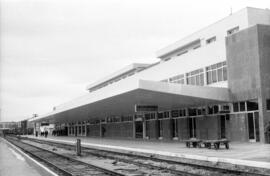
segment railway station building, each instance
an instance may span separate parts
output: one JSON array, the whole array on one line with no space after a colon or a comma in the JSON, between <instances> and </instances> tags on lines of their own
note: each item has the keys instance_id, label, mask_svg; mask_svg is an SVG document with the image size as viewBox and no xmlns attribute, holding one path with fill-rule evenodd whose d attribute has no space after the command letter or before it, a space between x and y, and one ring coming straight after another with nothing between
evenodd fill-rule
<instances>
[{"instance_id":1,"label":"railway station building","mask_svg":"<svg viewBox=\"0 0 270 176\"><path fill-rule=\"evenodd\" d=\"M188 36L156 52L158 62L151 64L132 64L102 79L87 86L88 94L55 107L53 111L35 118L36 130L43 123L55 124L56 129L69 136L82 136L112 138L118 138L154 140L174 140L181 141L192 138L205 139L219 139L226 138L232 141L269 143L270 133L270 10L247 7Z\"/></svg>"}]
</instances>

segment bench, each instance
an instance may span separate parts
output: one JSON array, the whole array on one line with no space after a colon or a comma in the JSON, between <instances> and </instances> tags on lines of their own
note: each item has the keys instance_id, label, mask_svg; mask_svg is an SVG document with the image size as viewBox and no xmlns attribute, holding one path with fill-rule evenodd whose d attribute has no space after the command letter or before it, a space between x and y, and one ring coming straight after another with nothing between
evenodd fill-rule
<instances>
[{"instance_id":1,"label":"bench","mask_svg":"<svg viewBox=\"0 0 270 176\"><path fill-rule=\"evenodd\" d=\"M226 149L229 149L229 140L225 139L221 139L219 140L203 140L202 142L206 148L210 149L212 145L213 146L214 146L215 149L219 149L220 147L220 145L224 145Z\"/></svg>"},{"instance_id":2,"label":"bench","mask_svg":"<svg viewBox=\"0 0 270 176\"><path fill-rule=\"evenodd\" d=\"M190 148L191 146L195 148L198 147L199 147L200 149L202 140L194 138L192 138L188 140L184 140L185 144L186 142L186 147Z\"/></svg>"}]
</instances>

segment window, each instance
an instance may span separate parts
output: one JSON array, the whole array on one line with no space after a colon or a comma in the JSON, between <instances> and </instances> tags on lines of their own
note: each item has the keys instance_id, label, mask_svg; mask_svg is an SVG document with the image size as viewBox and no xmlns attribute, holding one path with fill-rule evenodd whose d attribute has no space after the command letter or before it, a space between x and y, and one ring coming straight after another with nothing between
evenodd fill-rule
<instances>
[{"instance_id":1,"label":"window","mask_svg":"<svg viewBox=\"0 0 270 176\"><path fill-rule=\"evenodd\" d=\"M216 36L215 36L213 37L212 37L206 40L206 44L209 44L216 41Z\"/></svg>"},{"instance_id":2,"label":"window","mask_svg":"<svg viewBox=\"0 0 270 176\"><path fill-rule=\"evenodd\" d=\"M179 111L180 110L173 110L171 111L171 115L174 119L174 117L179 117L180 116Z\"/></svg>"},{"instance_id":3,"label":"window","mask_svg":"<svg viewBox=\"0 0 270 176\"><path fill-rule=\"evenodd\" d=\"M188 52L186 49L185 51L183 51L177 54L177 56L180 56Z\"/></svg>"},{"instance_id":4,"label":"window","mask_svg":"<svg viewBox=\"0 0 270 176\"><path fill-rule=\"evenodd\" d=\"M256 100L250 101L252 100L246 102L247 106L247 111L253 111L258 110L258 101Z\"/></svg>"},{"instance_id":5,"label":"window","mask_svg":"<svg viewBox=\"0 0 270 176\"><path fill-rule=\"evenodd\" d=\"M267 110L270 110L270 99L267 99L266 102Z\"/></svg>"},{"instance_id":6,"label":"window","mask_svg":"<svg viewBox=\"0 0 270 176\"><path fill-rule=\"evenodd\" d=\"M195 108L189 108L188 111L188 115L191 116L196 116L197 114L197 109Z\"/></svg>"},{"instance_id":7,"label":"window","mask_svg":"<svg viewBox=\"0 0 270 176\"><path fill-rule=\"evenodd\" d=\"M236 27L235 27L227 31L227 35L231 35L239 31L239 26L238 26Z\"/></svg>"},{"instance_id":8,"label":"window","mask_svg":"<svg viewBox=\"0 0 270 176\"><path fill-rule=\"evenodd\" d=\"M110 116L112 117L108 117L107 120L108 123L121 122L121 117L119 116Z\"/></svg>"},{"instance_id":9,"label":"window","mask_svg":"<svg viewBox=\"0 0 270 176\"><path fill-rule=\"evenodd\" d=\"M206 72L207 84L210 84L222 81L226 81L227 79L227 70L226 61L222 62L219 63L215 64L214 64L210 66L206 67Z\"/></svg>"},{"instance_id":10,"label":"window","mask_svg":"<svg viewBox=\"0 0 270 176\"><path fill-rule=\"evenodd\" d=\"M182 74L169 78L169 82L173 83L184 84L184 74Z\"/></svg>"},{"instance_id":11,"label":"window","mask_svg":"<svg viewBox=\"0 0 270 176\"><path fill-rule=\"evenodd\" d=\"M122 116L121 119L123 122L128 121L133 121L133 116L131 115L127 115L129 116Z\"/></svg>"},{"instance_id":12,"label":"window","mask_svg":"<svg viewBox=\"0 0 270 176\"><path fill-rule=\"evenodd\" d=\"M156 118L156 114L155 116L156 113L148 113L146 114L145 115L145 120L149 120L154 119Z\"/></svg>"},{"instance_id":13,"label":"window","mask_svg":"<svg viewBox=\"0 0 270 176\"><path fill-rule=\"evenodd\" d=\"M235 112L239 112L239 108L238 103L233 103L233 111Z\"/></svg>"},{"instance_id":14,"label":"window","mask_svg":"<svg viewBox=\"0 0 270 176\"><path fill-rule=\"evenodd\" d=\"M245 106L245 102L240 102L240 111L245 111L246 110Z\"/></svg>"},{"instance_id":15,"label":"window","mask_svg":"<svg viewBox=\"0 0 270 176\"><path fill-rule=\"evenodd\" d=\"M186 76L187 84L193 85L197 85L202 86L204 85L204 73L203 69L199 69L188 73L186 73Z\"/></svg>"},{"instance_id":16,"label":"window","mask_svg":"<svg viewBox=\"0 0 270 176\"><path fill-rule=\"evenodd\" d=\"M171 113L171 117L173 118L186 116L186 114L185 109L182 109L178 110L172 110Z\"/></svg>"},{"instance_id":17,"label":"window","mask_svg":"<svg viewBox=\"0 0 270 176\"><path fill-rule=\"evenodd\" d=\"M169 118L170 116L170 115L169 111L166 111L162 113L164 114L163 117L165 118Z\"/></svg>"}]
</instances>

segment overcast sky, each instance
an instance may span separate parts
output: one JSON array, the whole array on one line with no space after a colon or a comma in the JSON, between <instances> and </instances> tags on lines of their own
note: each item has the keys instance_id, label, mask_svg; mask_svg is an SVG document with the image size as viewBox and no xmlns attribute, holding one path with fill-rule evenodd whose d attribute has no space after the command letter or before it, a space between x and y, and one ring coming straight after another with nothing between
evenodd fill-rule
<instances>
[{"instance_id":1,"label":"overcast sky","mask_svg":"<svg viewBox=\"0 0 270 176\"><path fill-rule=\"evenodd\" d=\"M180 39L187 35L229 15L231 6L233 12L248 6L262 8L270 8L270 0L229 0L225 1L215 0L194 1L190 0L183 1L177 0L90 0L81 1L74 0L1 0L1 40L0 81L1 115L2 121L17 121L31 117L33 113L42 114L52 111L53 106L55 106L87 93L85 89L87 85L133 62L151 63L159 60L155 58L155 52L159 49Z\"/></svg>"}]
</instances>

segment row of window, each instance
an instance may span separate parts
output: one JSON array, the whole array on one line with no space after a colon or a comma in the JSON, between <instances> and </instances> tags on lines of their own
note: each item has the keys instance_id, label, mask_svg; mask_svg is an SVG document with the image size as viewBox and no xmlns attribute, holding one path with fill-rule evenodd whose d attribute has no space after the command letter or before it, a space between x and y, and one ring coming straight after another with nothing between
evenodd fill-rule
<instances>
[{"instance_id":1,"label":"row of window","mask_svg":"<svg viewBox=\"0 0 270 176\"><path fill-rule=\"evenodd\" d=\"M250 100L252 101L247 101L237 102L233 103L233 112L239 112L250 111L254 111L258 110L258 101L256 100Z\"/></svg>"},{"instance_id":2,"label":"row of window","mask_svg":"<svg viewBox=\"0 0 270 176\"><path fill-rule=\"evenodd\" d=\"M219 63L215 64L214 64L210 66L206 67L206 72L207 84L210 84L222 81L226 81L227 79L227 68L226 61L222 62Z\"/></svg>"},{"instance_id":3,"label":"row of window","mask_svg":"<svg viewBox=\"0 0 270 176\"><path fill-rule=\"evenodd\" d=\"M184 54L188 52L191 49L196 49L200 47L201 47L201 41L199 38L198 41L194 44L193 45L183 49L174 56L179 56ZM227 36L231 35L239 31L240 27L239 29L239 26L237 26L228 30L227 31ZM217 39L217 37L215 36L213 36L207 39L206 40L205 42L207 45L212 43L216 41ZM171 59L171 57L164 59L164 61L167 61Z\"/></svg>"},{"instance_id":4,"label":"row of window","mask_svg":"<svg viewBox=\"0 0 270 176\"><path fill-rule=\"evenodd\" d=\"M187 84L190 85L196 85L203 86L204 84L204 70L202 69L198 69L191 72L187 73L186 72L186 76Z\"/></svg>"},{"instance_id":5,"label":"row of window","mask_svg":"<svg viewBox=\"0 0 270 176\"><path fill-rule=\"evenodd\" d=\"M149 120L156 119L156 113L158 119L163 119L170 118L170 116L173 118L189 116L193 116L208 115L224 113L236 112L257 111L258 109L258 101L256 100L251 100L247 101L235 102L232 105L232 111L229 104L219 105L214 105L202 107L191 108L174 110L161 112L153 112L144 114L145 120ZM111 123L118 122L133 121L133 117L134 116L130 115L128 116L116 116L108 117L106 122L105 118L101 120L95 120L87 121L90 125L96 124L100 124L100 122L104 122ZM267 99L266 102L267 110L270 110L270 99ZM86 125L86 122L79 122L77 126L80 127L80 125L82 126ZM73 123L68 124L71 126L75 126L77 124Z\"/></svg>"},{"instance_id":6,"label":"row of window","mask_svg":"<svg viewBox=\"0 0 270 176\"><path fill-rule=\"evenodd\" d=\"M182 74L171 77L168 79L161 80L161 82L168 82L172 83L185 84L185 78L186 80L186 84L191 85L197 85L202 86L205 84L204 81L205 74L206 74L206 82L208 84L210 84L222 81L226 81L227 79L227 66L226 61L218 63L206 67L206 73L205 72L204 74L204 69L202 68L189 72L185 74ZM185 77L186 74L186 79Z\"/></svg>"},{"instance_id":7,"label":"row of window","mask_svg":"<svg viewBox=\"0 0 270 176\"><path fill-rule=\"evenodd\" d=\"M236 27L235 27L227 31L227 35L231 35L239 31L239 26L238 26ZM212 43L216 41L216 36L214 36L206 40L206 44L208 44Z\"/></svg>"}]
</instances>

